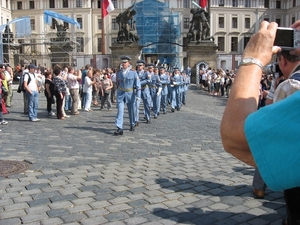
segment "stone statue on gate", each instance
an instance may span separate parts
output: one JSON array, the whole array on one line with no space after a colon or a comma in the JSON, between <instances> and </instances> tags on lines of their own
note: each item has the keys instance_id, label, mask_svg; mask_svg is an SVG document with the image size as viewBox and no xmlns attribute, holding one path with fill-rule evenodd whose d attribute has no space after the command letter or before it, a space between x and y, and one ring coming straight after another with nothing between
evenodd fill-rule
<instances>
[{"instance_id":1,"label":"stone statue on gate","mask_svg":"<svg viewBox=\"0 0 300 225\"><path fill-rule=\"evenodd\" d=\"M137 34L137 32L135 23L136 23L134 19L133 18L136 13L137 12L133 9L132 8L136 5L134 4L131 6L123 12L119 14L116 18L116 20L119 26L119 30L117 39L118 43L129 42L137 42L139 41L139 37Z\"/></svg>"},{"instance_id":2,"label":"stone statue on gate","mask_svg":"<svg viewBox=\"0 0 300 225\"><path fill-rule=\"evenodd\" d=\"M69 39L67 38L66 37L66 30L69 28L64 24L59 24L54 18L54 24L57 30L57 41L65 41Z\"/></svg>"},{"instance_id":3,"label":"stone statue on gate","mask_svg":"<svg viewBox=\"0 0 300 225\"><path fill-rule=\"evenodd\" d=\"M210 26L209 22L210 18L209 14L203 9L201 8L193 8L189 11L193 14L192 20L190 22L190 26L189 31L187 36L190 41L194 41L199 42L206 40L213 40L215 39L211 36L210 35Z\"/></svg>"}]
</instances>

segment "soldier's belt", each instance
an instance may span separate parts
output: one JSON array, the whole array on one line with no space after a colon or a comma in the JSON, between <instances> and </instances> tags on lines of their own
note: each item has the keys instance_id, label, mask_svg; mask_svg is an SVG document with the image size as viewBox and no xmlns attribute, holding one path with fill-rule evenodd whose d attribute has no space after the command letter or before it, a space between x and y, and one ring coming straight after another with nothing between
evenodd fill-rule
<instances>
[{"instance_id":1,"label":"soldier's belt","mask_svg":"<svg viewBox=\"0 0 300 225\"><path fill-rule=\"evenodd\" d=\"M143 86L145 87L141 87L141 89L149 88L148 87L148 85Z\"/></svg>"},{"instance_id":2,"label":"soldier's belt","mask_svg":"<svg viewBox=\"0 0 300 225\"><path fill-rule=\"evenodd\" d=\"M119 90L126 92L132 92L134 88L126 88L118 87Z\"/></svg>"},{"instance_id":3,"label":"soldier's belt","mask_svg":"<svg viewBox=\"0 0 300 225\"><path fill-rule=\"evenodd\" d=\"M167 86L167 84L162 84L163 87Z\"/></svg>"},{"instance_id":4,"label":"soldier's belt","mask_svg":"<svg viewBox=\"0 0 300 225\"><path fill-rule=\"evenodd\" d=\"M150 88L158 88L155 86L150 86Z\"/></svg>"}]
</instances>

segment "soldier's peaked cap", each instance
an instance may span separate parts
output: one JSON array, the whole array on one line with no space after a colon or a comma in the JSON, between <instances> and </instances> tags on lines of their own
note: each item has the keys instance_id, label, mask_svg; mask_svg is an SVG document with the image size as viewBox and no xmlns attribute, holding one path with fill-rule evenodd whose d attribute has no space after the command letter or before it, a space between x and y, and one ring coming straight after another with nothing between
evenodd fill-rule
<instances>
[{"instance_id":1,"label":"soldier's peaked cap","mask_svg":"<svg viewBox=\"0 0 300 225\"><path fill-rule=\"evenodd\" d=\"M127 62L131 60L132 59L128 56L121 56L120 58L122 62Z\"/></svg>"},{"instance_id":2,"label":"soldier's peaked cap","mask_svg":"<svg viewBox=\"0 0 300 225\"><path fill-rule=\"evenodd\" d=\"M136 64L139 65L145 65L147 63L143 60L137 60Z\"/></svg>"},{"instance_id":3,"label":"soldier's peaked cap","mask_svg":"<svg viewBox=\"0 0 300 225\"><path fill-rule=\"evenodd\" d=\"M154 67L154 64L148 64L147 67Z\"/></svg>"}]
</instances>

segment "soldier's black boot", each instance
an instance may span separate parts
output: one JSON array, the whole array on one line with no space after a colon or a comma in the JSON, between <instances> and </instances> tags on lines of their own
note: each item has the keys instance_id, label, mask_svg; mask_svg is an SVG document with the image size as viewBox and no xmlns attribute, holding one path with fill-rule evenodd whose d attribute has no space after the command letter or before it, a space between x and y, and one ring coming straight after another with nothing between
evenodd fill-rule
<instances>
[{"instance_id":1,"label":"soldier's black boot","mask_svg":"<svg viewBox=\"0 0 300 225\"><path fill-rule=\"evenodd\" d=\"M114 133L114 135L123 135L123 129L117 128L117 129Z\"/></svg>"}]
</instances>

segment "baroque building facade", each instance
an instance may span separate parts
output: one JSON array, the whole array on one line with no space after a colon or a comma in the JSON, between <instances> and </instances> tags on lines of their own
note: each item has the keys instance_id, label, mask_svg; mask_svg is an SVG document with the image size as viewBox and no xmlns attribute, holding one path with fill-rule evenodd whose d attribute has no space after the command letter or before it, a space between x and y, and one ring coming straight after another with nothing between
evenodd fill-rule
<instances>
[{"instance_id":1,"label":"baroque building facade","mask_svg":"<svg viewBox=\"0 0 300 225\"><path fill-rule=\"evenodd\" d=\"M80 29L68 23L67 35L74 48L70 55L70 61L76 68L82 68L86 63L98 68L103 68L112 66L110 46L117 42L118 27L116 17L133 4L142 5L145 0L112 0L115 9L102 20L101 11L101 0L1 0L1 25L9 21L24 16L30 16L31 26L31 36L22 38L15 38L14 42L19 43L21 48L17 51L11 51L10 61L18 61L22 63L34 62L38 65L47 67L51 65L50 60L49 41L56 36L56 30L54 26L49 25L44 22L44 10L51 10L69 17L76 19L81 26ZM218 47L216 64L218 68L229 69L236 69L244 49L251 36L258 31L260 22L264 20L274 21L283 27L287 27L300 18L300 0L285 0L281 1L271 0L210 0L206 9L210 15L211 35L215 37L214 42ZM174 25L178 34L172 42L178 44L168 52L168 56L174 55L168 63L172 66L186 67L191 65L186 65L187 57L184 46L187 42L187 36L192 16L189 9L196 7L191 0L158 0L154 10L158 10L161 4L164 8L163 13L164 17L169 23ZM146 62L158 63L161 53L149 48L149 44L141 53L141 57L146 58ZM157 26L156 33L161 29L154 20L147 19L146 8L140 8L143 12L143 23L147 23L149 27ZM166 18L166 14L174 16ZM10 30L14 31L13 25Z\"/></svg>"}]
</instances>

